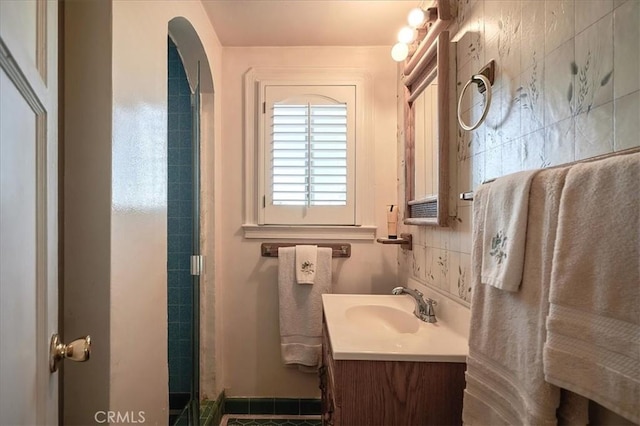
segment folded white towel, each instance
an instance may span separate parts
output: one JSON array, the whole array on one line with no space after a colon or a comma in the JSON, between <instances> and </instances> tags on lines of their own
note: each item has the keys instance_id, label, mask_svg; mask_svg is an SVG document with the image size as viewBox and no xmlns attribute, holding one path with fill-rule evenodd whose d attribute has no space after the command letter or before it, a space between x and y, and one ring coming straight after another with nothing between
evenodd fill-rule
<instances>
[{"instance_id":1,"label":"folded white towel","mask_svg":"<svg viewBox=\"0 0 640 426\"><path fill-rule=\"evenodd\" d=\"M638 188L640 181L640 152L573 166L568 174L562 195L557 240L554 254L550 296L551 307L547 323L547 339L544 350L544 370L547 381L589 398L635 423L640 423L640 198Z\"/></svg>"},{"instance_id":2,"label":"folded white towel","mask_svg":"<svg viewBox=\"0 0 640 426\"><path fill-rule=\"evenodd\" d=\"M532 178L538 170L520 172L498 178L489 185L487 205L484 220L484 227L482 267L482 282L503 290L512 291L517 291L521 283L525 251L525 243L529 205L529 191Z\"/></svg>"},{"instance_id":3,"label":"folded white towel","mask_svg":"<svg viewBox=\"0 0 640 426\"><path fill-rule=\"evenodd\" d=\"M472 280L473 280L469 347L463 408L463 423L469 425L556 425L556 411L560 398L560 392L558 388L545 382L542 361L542 354L545 337L544 321L548 310L548 293L560 195L567 169L542 171L534 177L530 188L529 213L527 227L532 231L527 234L523 281L519 292L508 292L482 283L480 278L485 249L491 249L483 244L484 221L486 210L486 204L491 198L488 193L493 183L481 186L474 194L473 213Z\"/></svg>"},{"instance_id":4,"label":"folded white towel","mask_svg":"<svg viewBox=\"0 0 640 426\"><path fill-rule=\"evenodd\" d=\"M296 269L296 278L298 284L313 284L315 279L317 258L317 245L296 245L295 259Z\"/></svg>"},{"instance_id":5,"label":"folded white towel","mask_svg":"<svg viewBox=\"0 0 640 426\"><path fill-rule=\"evenodd\" d=\"M297 285L295 277L295 247L280 247L278 253L279 321L280 319L281 354L285 364L295 364L318 368L321 357L322 323L322 294L331 292L331 262L332 250L328 248L317 248L317 266L314 286Z\"/></svg>"}]
</instances>

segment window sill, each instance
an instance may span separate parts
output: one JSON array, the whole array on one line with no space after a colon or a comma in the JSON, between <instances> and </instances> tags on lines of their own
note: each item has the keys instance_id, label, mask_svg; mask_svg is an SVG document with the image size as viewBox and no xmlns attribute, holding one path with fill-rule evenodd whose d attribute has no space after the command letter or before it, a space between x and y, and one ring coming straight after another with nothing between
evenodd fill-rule
<instances>
[{"instance_id":1,"label":"window sill","mask_svg":"<svg viewBox=\"0 0 640 426\"><path fill-rule=\"evenodd\" d=\"M307 240L312 239L327 239L374 240L376 236L377 226L299 226L242 224L245 239L303 239Z\"/></svg>"}]
</instances>

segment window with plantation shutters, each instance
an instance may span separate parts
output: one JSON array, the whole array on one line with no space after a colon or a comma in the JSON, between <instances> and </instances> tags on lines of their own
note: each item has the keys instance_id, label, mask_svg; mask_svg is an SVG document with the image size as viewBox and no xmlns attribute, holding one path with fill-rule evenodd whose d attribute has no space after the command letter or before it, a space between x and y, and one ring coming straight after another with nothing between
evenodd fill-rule
<instances>
[{"instance_id":1,"label":"window with plantation shutters","mask_svg":"<svg viewBox=\"0 0 640 426\"><path fill-rule=\"evenodd\" d=\"M271 166L272 184L272 201L274 205L313 206L327 205L340 206L346 205L347 185L347 109L344 103L329 105L307 103L305 104L273 104L271 127L272 147L272 162Z\"/></svg>"},{"instance_id":2,"label":"window with plantation shutters","mask_svg":"<svg viewBox=\"0 0 640 426\"><path fill-rule=\"evenodd\" d=\"M263 214L264 224L355 225L354 191L355 155L355 86L264 86L263 124L264 162L264 191Z\"/></svg>"}]
</instances>

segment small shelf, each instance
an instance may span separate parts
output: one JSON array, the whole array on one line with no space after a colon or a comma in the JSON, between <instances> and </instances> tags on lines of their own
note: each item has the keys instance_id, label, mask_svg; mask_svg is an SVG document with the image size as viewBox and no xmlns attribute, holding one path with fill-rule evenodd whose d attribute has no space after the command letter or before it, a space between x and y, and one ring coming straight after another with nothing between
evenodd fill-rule
<instances>
[{"instance_id":1,"label":"small shelf","mask_svg":"<svg viewBox=\"0 0 640 426\"><path fill-rule=\"evenodd\" d=\"M399 238L395 239L385 238L378 238L376 241L382 244L390 244L401 245L401 249L412 250L412 234L408 233L402 233Z\"/></svg>"}]
</instances>

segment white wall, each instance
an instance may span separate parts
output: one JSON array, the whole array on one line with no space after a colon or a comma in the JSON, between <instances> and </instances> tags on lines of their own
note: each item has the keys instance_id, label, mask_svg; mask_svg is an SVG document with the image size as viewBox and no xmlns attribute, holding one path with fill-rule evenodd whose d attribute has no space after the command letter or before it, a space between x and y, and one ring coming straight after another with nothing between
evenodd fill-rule
<instances>
[{"instance_id":1,"label":"white wall","mask_svg":"<svg viewBox=\"0 0 640 426\"><path fill-rule=\"evenodd\" d=\"M93 413L109 408L110 354L111 350L109 329L111 304L110 299L111 167L111 63L110 6L108 2L64 2L63 30L60 35L64 41L64 81L61 85L64 95L60 97L62 124L60 167L63 171L61 182L63 228L60 237L64 244L61 290L62 336L65 343L89 333L92 338L92 353L90 361L82 364L65 362L62 369L63 424L87 424L93 421ZM91 383L91 392L86 388Z\"/></svg>"},{"instance_id":2,"label":"white wall","mask_svg":"<svg viewBox=\"0 0 640 426\"><path fill-rule=\"evenodd\" d=\"M93 253L102 268L91 270L90 264L77 266L84 273L65 281L65 321L95 325L100 337L94 341L91 369L101 373L88 384L80 377L65 382L65 393L71 396L66 413L72 419L64 423L91 424L96 410L144 412L147 424L166 424L168 415L166 236L167 140L167 46L168 22L178 15L189 20L202 40L216 81L220 75L221 47L200 2L167 1L159 2L113 1L109 4L90 2L68 2L66 6L72 10L90 3L89 10L80 11L68 25L84 25L80 33L101 29L101 36L93 45L81 44L80 56L70 63L78 80L67 81L67 85L77 89L69 92L68 103L77 109L66 111L67 129L77 129L66 134L67 158L74 162L74 175L67 179L67 184L88 187L77 193L77 197L65 200L65 209L85 214L81 221L70 220L65 225L69 233L107 233L107 237L67 239L67 266L81 261L81 253ZM207 164L214 165L215 146L204 147ZM218 123L221 108L217 105L211 118ZM95 98L90 96L97 87L106 91ZM107 392L96 404L96 395ZM82 306L94 307L74 311ZM94 333L84 327L82 332Z\"/></svg>"},{"instance_id":3,"label":"white wall","mask_svg":"<svg viewBox=\"0 0 640 426\"><path fill-rule=\"evenodd\" d=\"M96 52L110 52L111 67L98 70L73 94L77 107L86 114L86 123L69 144L91 144L101 139L106 154L94 157L90 165L84 153L74 160L78 170L72 182L100 182L105 188L95 194L88 190L68 203L71 210L84 204L105 217L100 229L109 229L107 240L83 240L73 249L79 254L99 249L104 268L98 288L105 291L101 320L109 321L102 338L95 341L93 367L104 376L91 385L109 392L96 404L90 405L91 393L83 392L80 382L69 381L69 395L74 395L73 407L68 406L75 423L90 423L95 410L144 411L148 424L167 422L166 182L167 24L174 16L183 16L190 21L200 36L213 71L216 94L212 110L203 115L204 127L213 127L215 146L205 145L203 179L210 185L204 189L205 245L218 247L215 260L211 255L206 260L204 311L207 326L215 327L216 332L206 331L203 337L203 357L213 357L217 366L208 368L203 381L209 389L203 394L213 398L223 386L231 396L318 397L317 378L283 366L279 349L276 270L277 260L260 258L259 241L244 241L241 231L243 204L242 110L243 75L250 67L291 66L363 68L373 76L374 124L371 140L375 171L375 218L379 236L386 233L385 206L396 200L396 69L387 48L222 48L199 2L145 2L113 1L111 7L112 21L104 30ZM397 248L371 242L353 241L352 258L334 261L335 292L387 293L396 284ZM96 99L82 94L82 88L110 88L112 95L106 98L107 113L93 108ZM92 300L91 291L65 301L69 306ZM87 284L79 278L66 283L69 294ZM92 312L84 312L76 321L90 321ZM88 15L87 32L98 14ZM86 44L82 59L93 60ZM88 219L86 225L92 229L97 223ZM215 276L216 293L210 294ZM72 126L76 118L70 115L68 119ZM76 61L81 70L84 61Z\"/></svg>"},{"instance_id":4,"label":"white wall","mask_svg":"<svg viewBox=\"0 0 640 426\"><path fill-rule=\"evenodd\" d=\"M167 52L168 22L177 15L188 19L202 39L216 82L220 63L219 43L200 3L175 1L148 3L144 2L114 1L113 6L113 158L112 292L111 342L112 346L110 404L113 409L148 409L148 422L166 423L166 412L157 409L167 405L167 333L166 236ZM142 345L149 350L129 350Z\"/></svg>"},{"instance_id":5,"label":"white wall","mask_svg":"<svg viewBox=\"0 0 640 426\"><path fill-rule=\"evenodd\" d=\"M316 377L284 367L279 359L276 260L260 258L258 241L247 242L241 237L243 176L242 171L242 77L248 68L263 66L301 66L360 67L373 76L374 124L372 140L375 171L375 217L379 232L386 233L385 206L396 199L395 156L396 120L395 64L390 60L387 48L348 48L224 49L224 54L199 2L143 2L113 1L110 8L77 15L70 25L84 23L87 33L110 12L113 16L93 45L85 44L73 63L78 75L67 101L78 109L68 112L68 124L79 132L67 134L70 158L78 171L68 183L85 185L86 189L65 204L69 211L85 212L85 222L70 221L69 231L82 235L81 223L91 232L106 232L104 239L83 238L70 248L67 265L74 264L82 253L94 253L104 269L93 281L97 291L85 286L94 269L75 264L84 274L64 283L70 319L78 324L95 324L105 330L96 335L92 368L99 374L90 386L107 392L99 399L99 392L86 392L79 377L67 382L69 424L92 423L95 410L144 411L148 423L165 424L167 412L166 186L167 22L181 15L190 21L200 36L213 70L216 97L203 102L214 106L203 114L203 127L213 131L216 145L206 144L203 153L203 213L206 217L204 243L210 256L206 259L204 293L203 359L213 359L216 365L205 368L203 396L214 397L223 386L231 396L263 396L318 397ZM383 293L395 286L397 248L361 241L353 242L352 258L334 262L335 292ZM70 306L96 302L102 309L89 309L74 317ZM96 87L106 90L100 98L89 96ZM85 2L70 2L72 10ZM98 142L105 153L92 149ZM104 112L96 107L96 102L103 102ZM218 247L215 259L212 254L213 246ZM214 279L218 290L212 292Z\"/></svg>"},{"instance_id":6,"label":"white wall","mask_svg":"<svg viewBox=\"0 0 640 426\"><path fill-rule=\"evenodd\" d=\"M280 358L277 277L277 259L260 257L260 240L244 240L241 227L243 220L243 76L250 67L337 67L362 68L373 77L374 128L370 142L374 153L374 165L375 223L378 227L378 236L386 235L386 220L385 205L392 204L397 198L396 187L396 67L389 54L388 47L358 47L320 48L295 47L291 48L225 48L223 54L222 85L223 124L222 135L222 222L217 231L222 237L221 257L222 279L218 287L218 297L222 298L222 330L218 339L223 351L224 384L227 396L286 397L319 397L317 375L301 373L297 369L284 366ZM334 291L338 293L388 293L396 283L397 261L397 248L372 242L352 241L352 257L348 259L333 259Z\"/></svg>"}]
</instances>

